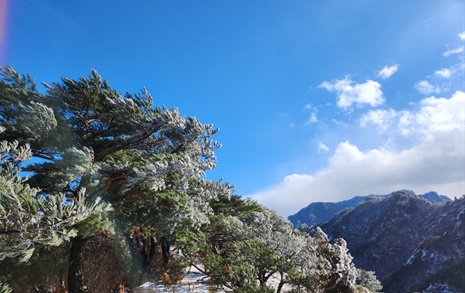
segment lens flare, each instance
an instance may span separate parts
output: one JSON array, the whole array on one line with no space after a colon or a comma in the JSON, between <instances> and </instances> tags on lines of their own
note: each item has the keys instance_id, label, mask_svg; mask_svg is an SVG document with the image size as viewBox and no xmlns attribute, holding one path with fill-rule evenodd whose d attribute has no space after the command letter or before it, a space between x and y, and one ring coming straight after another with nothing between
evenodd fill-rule
<instances>
[{"instance_id":1,"label":"lens flare","mask_svg":"<svg viewBox=\"0 0 465 293\"><path fill-rule=\"evenodd\" d=\"M7 2L9 0L0 0L0 66L3 66L6 61L7 37L7 11L8 7Z\"/></svg>"}]
</instances>

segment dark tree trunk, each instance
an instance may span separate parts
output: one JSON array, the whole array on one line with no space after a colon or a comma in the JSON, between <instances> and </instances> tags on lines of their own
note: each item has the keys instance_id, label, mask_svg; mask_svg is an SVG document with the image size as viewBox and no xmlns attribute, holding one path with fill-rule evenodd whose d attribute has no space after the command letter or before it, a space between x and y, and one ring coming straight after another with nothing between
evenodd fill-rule
<instances>
[{"instance_id":1,"label":"dark tree trunk","mask_svg":"<svg viewBox=\"0 0 465 293\"><path fill-rule=\"evenodd\" d=\"M260 272L258 275L258 279L261 287L265 285L266 283L266 281L265 277L266 273L264 272Z\"/></svg>"},{"instance_id":2,"label":"dark tree trunk","mask_svg":"<svg viewBox=\"0 0 465 293\"><path fill-rule=\"evenodd\" d=\"M68 293L99 292L116 292L126 284L126 273L123 264L119 261L113 236L102 232L85 238L79 237L72 239L71 248L69 254L68 277Z\"/></svg>"},{"instance_id":3,"label":"dark tree trunk","mask_svg":"<svg viewBox=\"0 0 465 293\"><path fill-rule=\"evenodd\" d=\"M156 253L156 248L157 244L156 241L154 237L150 237L150 243L149 260L151 261L155 255Z\"/></svg>"},{"instance_id":4,"label":"dark tree trunk","mask_svg":"<svg viewBox=\"0 0 465 293\"><path fill-rule=\"evenodd\" d=\"M165 263L169 262L170 256L170 245L168 239L164 236L163 235L160 239L162 250L162 255L165 262Z\"/></svg>"},{"instance_id":5,"label":"dark tree trunk","mask_svg":"<svg viewBox=\"0 0 465 293\"><path fill-rule=\"evenodd\" d=\"M279 285L278 285L276 293L280 293L284 284L284 276L282 272L280 272L281 279Z\"/></svg>"},{"instance_id":6,"label":"dark tree trunk","mask_svg":"<svg viewBox=\"0 0 465 293\"><path fill-rule=\"evenodd\" d=\"M137 254L137 250L134 244L134 241L132 237L129 233L124 233L124 234L126 241L127 245L128 245L131 256L133 260L136 260L138 255Z\"/></svg>"},{"instance_id":7,"label":"dark tree trunk","mask_svg":"<svg viewBox=\"0 0 465 293\"><path fill-rule=\"evenodd\" d=\"M145 242L140 235L134 234L124 233L127 242L131 256L131 258L135 265L140 268L143 275L148 271L150 261L147 256L145 252Z\"/></svg>"},{"instance_id":8,"label":"dark tree trunk","mask_svg":"<svg viewBox=\"0 0 465 293\"><path fill-rule=\"evenodd\" d=\"M147 247L146 239L145 239L141 237L140 242L139 250L143 261L143 264L144 270L147 270L149 266L150 262L149 252L148 254L146 250L151 248Z\"/></svg>"},{"instance_id":9,"label":"dark tree trunk","mask_svg":"<svg viewBox=\"0 0 465 293\"><path fill-rule=\"evenodd\" d=\"M84 241L81 237L77 237L72 239L72 243L70 252L69 256L68 279L68 293L79 293L83 292L83 284L82 273L80 270L80 257Z\"/></svg>"},{"instance_id":10,"label":"dark tree trunk","mask_svg":"<svg viewBox=\"0 0 465 293\"><path fill-rule=\"evenodd\" d=\"M278 286L276 293L280 293L284 284L285 283L281 281Z\"/></svg>"}]
</instances>

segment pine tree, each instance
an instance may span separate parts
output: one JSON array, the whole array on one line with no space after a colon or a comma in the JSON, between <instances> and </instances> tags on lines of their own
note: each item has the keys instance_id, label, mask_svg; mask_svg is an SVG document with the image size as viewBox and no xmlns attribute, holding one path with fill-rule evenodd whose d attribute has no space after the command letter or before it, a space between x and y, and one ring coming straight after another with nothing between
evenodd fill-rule
<instances>
[{"instance_id":1,"label":"pine tree","mask_svg":"<svg viewBox=\"0 0 465 293\"><path fill-rule=\"evenodd\" d=\"M162 236L174 242L186 232L208 222L207 214L212 212L207 203L219 194L229 194L231 187L226 183L206 181L204 172L215 167L216 159L214 152L220 145L210 139L217 131L213 126L201 124L195 117L183 117L176 108L170 110L163 107L154 107L151 95L144 89L138 94L121 94L112 89L94 70L88 78L76 80L63 78L60 83L44 84L47 90L45 94L39 93L31 76L21 76L10 67L1 69L0 92L0 125L4 131L0 135L0 140L7 144L15 144L20 148L27 148L32 159L22 170L32 175L27 179L20 179L19 171L4 163L3 171L17 177L13 181L28 198L34 198L33 203L48 211L39 211L41 223L48 219L47 214L66 217L67 228L91 215L87 211L104 212L110 203L115 211L113 218L118 219L125 231L142 228L147 235ZM10 252L3 254L10 256L22 256L25 261L32 253L31 235L27 234L22 242L6 244L16 251L23 251L21 255ZM76 231L62 228L58 234L64 238L76 237ZM58 245L59 239L53 229L48 232L53 243ZM64 215L55 215L52 207L58 209ZM32 217L23 220L33 224L37 222ZM13 234L11 227L7 227L9 235ZM36 239L45 241L42 235ZM58 226L56 221L49 224ZM25 235L22 231L18 230L18 234ZM105 204L101 204L101 197Z\"/></svg>"},{"instance_id":2,"label":"pine tree","mask_svg":"<svg viewBox=\"0 0 465 293\"><path fill-rule=\"evenodd\" d=\"M375 272L371 271L367 271L359 268L357 268L357 283L365 288L366 288L371 292L375 293L377 292L381 292L381 291L383 287L381 283L376 277Z\"/></svg>"},{"instance_id":3,"label":"pine tree","mask_svg":"<svg viewBox=\"0 0 465 293\"><path fill-rule=\"evenodd\" d=\"M1 265L0 274L8 273L8 258L14 258L21 262L28 262L37 248L45 247L58 246L64 241L68 241L78 233L73 227L92 215L103 213L110 210L109 205L101 202L99 198L90 204L85 202L84 190L73 199L67 199L64 194L56 194L45 197L39 196L39 189L30 187L27 183L27 179L21 176L20 164L30 158L31 152L28 145L19 146L17 142L2 141L0 145L0 261ZM5 292L7 285L3 284Z\"/></svg>"}]
</instances>

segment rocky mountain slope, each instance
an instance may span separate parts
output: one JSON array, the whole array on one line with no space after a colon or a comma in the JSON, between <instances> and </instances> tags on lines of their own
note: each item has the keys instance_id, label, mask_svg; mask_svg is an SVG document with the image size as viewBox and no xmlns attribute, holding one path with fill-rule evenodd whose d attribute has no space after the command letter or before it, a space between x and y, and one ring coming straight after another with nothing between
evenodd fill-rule
<instances>
[{"instance_id":1,"label":"rocky mountain slope","mask_svg":"<svg viewBox=\"0 0 465 293\"><path fill-rule=\"evenodd\" d=\"M366 199L370 197L378 197L383 198L388 195L369 195L367 196L356 196L351 199L339 202L320 202L312 203L295 214L288 217L288 218L295 227L299 227L301 223L310 226L315 226L326 222L333 218L336 214L347 208L353 208ZM441 195L433 191L418 196L434 204L442 204L451 201L447 196ZM414 191L404 190L409 194L414 195Z\"/></svg>"},{"instance_id":2,"label":"rocky mountain slope","mask_svg":"<svg viewBox=\"0 0 465 293\"><path fill-rule=\"evenodd\" d=\"M320 227L333 238L344 238L353 257L356 266L370 271L375 271L377 276L383 283L385 292L411 292L415 291L434 292L465 292L465 197L456 200L434 205L423 196L417 196L411 192L399 191L386 196L372 196L366 198L355 207L344 210Z\"/></svg>"}]
</instances>

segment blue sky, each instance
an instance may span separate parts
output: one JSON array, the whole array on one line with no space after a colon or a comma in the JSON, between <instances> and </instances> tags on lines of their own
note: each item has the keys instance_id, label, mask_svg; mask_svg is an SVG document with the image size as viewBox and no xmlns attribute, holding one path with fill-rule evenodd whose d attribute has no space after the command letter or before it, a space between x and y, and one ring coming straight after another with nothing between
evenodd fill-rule
<instances>
[{"instance_id":1,"label":"blue sky","mask_svg":"<svg viewBox=\"0 0 465 293\"><path fill-rule=\"evenodd\" d=\"M88 75L93 67L119 92L135 92L146 86L158 105L178 108L182 114L198 117L202 123L211 123L221 129L215 138L224 145L217 153L219 165L206 176L212 179L223 178L235 185L237 194L248 196L284 215L292 214L313 201L334 201L372 193L386 194L398 189L412 189L418 193L434 190L452 197L465 194L465 91L464 79L465 5L464 0L362 1L240 1L106 1L0 0L0 65L12 65L20 73L30 73L39 82L55 82L60 77L76 78Z\"/></svg>"}]
</instances>

